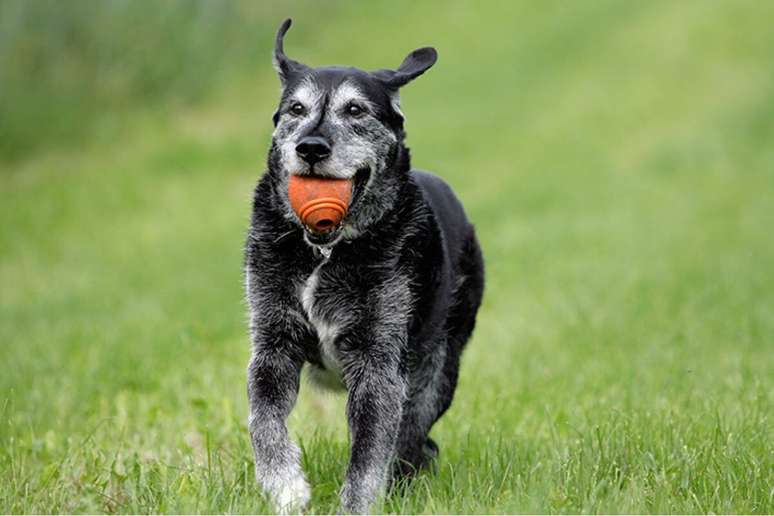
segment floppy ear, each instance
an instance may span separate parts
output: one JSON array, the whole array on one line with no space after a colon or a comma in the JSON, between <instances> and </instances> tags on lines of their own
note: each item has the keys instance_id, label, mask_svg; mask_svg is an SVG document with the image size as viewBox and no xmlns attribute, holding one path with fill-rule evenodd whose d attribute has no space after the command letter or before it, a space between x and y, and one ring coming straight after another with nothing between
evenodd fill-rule
<instances>
[{"instance_id":1,"label":"floppy ear","mask_svg":"<svg viewBox=\"0 0 774 516\"><path fill-rule=\"evenodd\" d=\"M280 26L276 36L275 45L273 56L273 63L274 67L278 73L283 86L284 87L294 75L304 72L308 67L287 57L284 53L283 40L286 33L292 24L292 20L288 17Z\"/></svg>"},{"instance_id":2,"label":"floppy ear","mask_svg":"<svg viewBox=\"0 0 774 516\"><path fill-rule=\"evenodd\" d=\"M390 70L379 70L371 73L390 89L398 89L422 74L435 64L437 57L437 53L435 49L431 47L423 47L412 52L406 57L398 69L394 71Z\"/></svg>"}]
</instances>

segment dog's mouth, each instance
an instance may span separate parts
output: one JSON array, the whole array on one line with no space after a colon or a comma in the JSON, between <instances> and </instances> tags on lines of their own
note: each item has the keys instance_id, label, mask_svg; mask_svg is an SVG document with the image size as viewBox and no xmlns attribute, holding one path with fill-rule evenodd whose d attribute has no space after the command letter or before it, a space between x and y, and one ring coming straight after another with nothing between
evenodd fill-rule
<instances>
[{"instance_id":1,"label":"dog's mouth","mask_svg":"<svg viewBox=\"0 0 774 516\"><path fill-rule=\"evenodd\" d=\"M310 244L321 247L330 246L336 242L340 234L340 226L323 233L317 233L304 226L304 234L306 239Z\"/></svg>"},{"instance_id":2,"label":"dog's mouth","mask_svg":"<svg viewBox=\"0 0 774 516\"><path fill-rule=\"evenodd\" d=\"M310 244L318 246L332 246L339 238L345 225L353 212L358 206L366 191L371 172L370 167L366 166L357 170L352 180L352 194L345 218L339 224L334 224L333 221L320 221L316 224L315 228L311 228L306 224L302 222L306 239ZM322 223L329 222L328 227Z\"/></svg>"},{"instance_id":3,"label":"dog's mouth","mask_svg":"<svg viewBox=\"0 0 774 516\"><path fill-rule=\"evenodd\" d=\"M353 189L353 194L349 209L350 214L357 206L364 194L372 171L368 165L357 170L353 180L354 184Z\"/></svg>"}]
</instances>

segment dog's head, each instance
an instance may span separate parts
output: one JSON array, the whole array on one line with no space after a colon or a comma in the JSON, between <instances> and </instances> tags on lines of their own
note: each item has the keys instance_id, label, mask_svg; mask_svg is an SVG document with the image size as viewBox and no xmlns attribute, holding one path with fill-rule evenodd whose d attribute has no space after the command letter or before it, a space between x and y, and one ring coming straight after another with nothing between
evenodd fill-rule
<instances>
[{"instance_id":1,"label":"dog's head","mask_svg":"<svg viewBox=\"0 0 774 516\"><path fill-rule=\"evenodd\" d=\"M289 18L280 26L276 39L273 61L282 85L281 100L272 118L275 126L269 165L279 176L278 192L287 191L287 178L292 174L354 179L354 191L348 214L341 228L324 235L306 234L307 240L316 245L331 245L343 235L355 235L377 220L394 201L401 181L405 181L409 160L404 146L403 116L399 106L399 89L429 69L438 58L434 48L421 48L410 53L396 70L385 69L369 72L355 68L337 66L313 68L288 58L283 50L283 39L292 22ZM292 211L287 210L289 218L293 218ZM406 170L399 170L401 162Z\"/></svg>"}]
</instances>

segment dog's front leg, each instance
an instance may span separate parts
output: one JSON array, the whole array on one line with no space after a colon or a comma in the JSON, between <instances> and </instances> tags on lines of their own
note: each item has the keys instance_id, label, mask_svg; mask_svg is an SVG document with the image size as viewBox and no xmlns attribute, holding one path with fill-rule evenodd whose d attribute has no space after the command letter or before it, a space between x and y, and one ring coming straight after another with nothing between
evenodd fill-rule
<instances>
[{"instance_id":1,"label":"dog's front leg","mask_svg":"<svg viewBox=\"0 0 774 516\"><path fill-rule=\"evenodd\" d=\"M351 439L351 456L341 496L343 510L350 513L365 513L376 499L384 492L390 467L393 460L406 390L404 381L398 372L398 359L369 356L352 365L347 380L349 394L347 408Z\"/></svg>"},{"instance_id":2,"label":"dog's front leg","mask_svg":"<svg viewBox=\"0 0 774 516\"><path fill-rule=\"evenodd\" d=\"M310 499L310 490L300 465L300 449L290 440L285 421L295 403L298 391L302 360L292 358L283 348L264 346L256 341L248 372L248 396L250 409L249 428L254 453L256 478L273 503L277 512L286 513L303 508Z\"/></svg>"}]
</instances>

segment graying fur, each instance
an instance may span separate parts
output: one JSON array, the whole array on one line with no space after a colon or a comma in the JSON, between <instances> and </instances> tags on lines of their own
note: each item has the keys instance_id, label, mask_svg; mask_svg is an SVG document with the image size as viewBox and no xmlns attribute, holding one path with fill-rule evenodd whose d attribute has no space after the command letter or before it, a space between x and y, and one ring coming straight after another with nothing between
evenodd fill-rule
<instances>
[{"instance_id":1,"label":"graying fur","mask_svg":"<svg viewBox=\"0 0 774 516\"><path fill-rule=\"evenodd\" d=\"M483 262L473 228L449 186L435 176L410 170L398 90L435 64L436 50L426 47L410 53L397 70L364 71L345 67L311 68L286 57L281 41L291 22L287 19L278 32L273 61L283 86L280 104L274 118L275 126L267 171L256 187L246 249L245 283L253 353L248 368L249 431L254 453L256 478L278 512L301 511L310 499L310 490L300 464L300 451L288 434L286 420L296 401L303 364L310 363L310 377L325 385L346 388L351 453L340 495L343 512L367 512L387 491L391 481L410 476L436 458L437 447L428 434L432 426L448 408L454 395L461 352L472 331L483 290ZM288 180L292 174L352 179L354 192L348 212L338 228L315 235L297 218L288 201ZM307 152L311 141L322 150L318 155ZM350 109L353 105L363 107L362 113Z\"/></svg>"}]
</instances>

